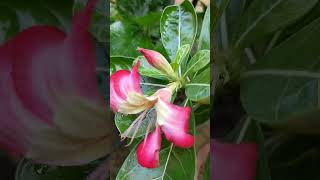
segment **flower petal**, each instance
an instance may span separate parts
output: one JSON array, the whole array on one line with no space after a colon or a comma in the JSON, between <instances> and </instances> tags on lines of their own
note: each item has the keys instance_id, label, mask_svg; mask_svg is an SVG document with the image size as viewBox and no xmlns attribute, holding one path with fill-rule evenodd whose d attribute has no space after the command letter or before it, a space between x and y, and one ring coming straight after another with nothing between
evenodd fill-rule
<instances>
[{"instance_id":1,"label":"flower petal","mask_svg":"<svg viewBox=\"0 0 320 180\"><path fill-rule=\"evenodd\" d=\"M156 68L161 71L168 75L173 75L174 73L174 72L171 66L164 56L161 54L155 51L141 48L138 48L138 49L144 56L147 59L148 63Z\"/></svg>"},{"instance_id":2,"label":"flower petal","mask_svg":"<svg viewBox=\"0 0 320 180\"><path fill-rule=\"evenodd\" d=\"M211 158L212 165L211 174L212 174L211 179L228 180L254 180L256 172L257 152L257 144L226 144L218 142L219 141L211 140Z\"/></svg>"},{"instance_id":3,"label":"flower petal","mask_svg":"<svg viewBox=\"0 0 320 180\"><path fill-rule=\"evenodd\" d=\"M164 99L160 98L156 104L157 118L157 122L159 126L160 124L161 129L164 133L166 138L169 142L171 142L177 146L183 148L188 148L194 145L194 137L188 133L189 126L190 112L191 111L190 107L182 107L175 105L163 100Z\"/></svg>"},{"instance_id":4,"label":"flower petal","mask_svg":"<svg viewBox=\"0 0 320 180\"><path fill-rule=\"evenodd\" d=\"M161 132L159 127L157 126L155 130L147 135L146 139L142 142L139 145L136 152L138 162L142 167L149 168L154 168L158 167L159 163L159 153L161 145Z\"/></svg>"},{"instance_id":5,"label":"flower petal","mask_svg":"<svg viewBox=\"0 0 320 180\"><path fill-rule=\"evenodd\" d=\"M128 114L134 113L138 113L130 111L135 109L135 107L145 106L145 105L148 101L142 94L142 92L140 86L140 77L138 71L139 65L140 67L140 62L136 62L138 63L133 67L131 72L127 70L120 70L110 76L110 103L111 109L115 112L120 112ZM125 109L121 109L122 106Z\"/></svg>"},{"instance_id":6,"label":"flower petal","mask_svg":"<svg viewBox=\"0 0 320 180\"><path fill-rule=\"evenodd\" d=\"M96 59L95 55L94 46L90 35L88 31L88 26L91 18L91 14L95 0L90 0L87 9L78 13L74 18L71 32L66 37L65 33L53 27L43 26L35 26L23 31L5 45L11 54L13 63L12 76L15 88L18 96L21 100L24 106L30 111L37 115L39 119L48 122L52 121L55 107L59 105L59 98L64 98L70 96L78 96L87 100L103 105L103 99L98 87L95 70Z\"/></svg>"}]
</instances>

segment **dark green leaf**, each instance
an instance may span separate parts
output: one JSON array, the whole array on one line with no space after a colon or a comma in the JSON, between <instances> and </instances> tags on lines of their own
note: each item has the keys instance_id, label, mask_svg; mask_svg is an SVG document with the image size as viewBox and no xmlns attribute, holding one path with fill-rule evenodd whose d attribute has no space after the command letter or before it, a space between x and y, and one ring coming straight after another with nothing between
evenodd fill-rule
<instances>
[{"instance_id":1,"label":"dark green leaf","mask_svg":"<svg viewBox=\"0 0 320 180\"><path fill-rule=\"evenodd\" d=\"M131 69L133 64L134 58L122 56L111 56L110 59L110 74L112 74L119 70L123 69L125 70L129 70Z\"/></svg>"},{"instance_id":2,"label":"dark green leaf","mask_svg":"<svg viewBox=\"0 0 320 180\"><path fill-rule=\"evenodd\" d=\"M186 0L180 5L175 5L166 7L162 14L160 28L162 42L164 46L171 61L174 61L177 53L181 46L188 44L192 46L196 35L197 27L197 17L194 9L192 4L187 0Z\"/></svg>"},{"instance_id":3,"label":"dark green leaf","mask_svg":"<svg viewBox=\"0 0 320 180\"><path fill-rule=\"evenodd\" d=\"M254 0L244 14L240 21L240 25L238 33L236 34L234 43L236 47L245 46L250 45L251 42L260 38L277 30L285 27L291 24L308 12L318 1L316 0L307 0L303 1L299 0Z\"/></svg>"},{"instance_id":4,"label":"dark green leaf","mask_svg":"<svg viewBox=\"0 0 320 180\"><path fill-rule=\"evenodd\" d=\"M319 63L320 49L317 42L320 42L320 18L319 18L297 33L289 39L272 50L260 61L247 72L243 75L241 85L241 97L243 106L250 116L259 121L275 126L282 127L288 130L305 133L320 133L320 122L318 118L320 113L319 108L320 101L319 94L320 77L319 73L320 69Z\"/></svg>"},{"instance_id":5,"label":"dark green leaf","mask_svg":"<svg viewBox=\"0 0 320 180\"><path fill-rule=\"evenodd\" d=\"M110 49L111 56L123 56L136 57L140 55L140 54L136 49L139 47L147 48L148 49L152 49L152 45L151 40L149 37L144 34L142 30L135 26L126 22L117 21L117 22L112 23L110 26L110 40L111 44Z\"/></svg>"},{"instance_id":6,"label":"dark green leaf","mask_svg":"<svg viewBox=\"0 0 320 180\"><path fill-rule=\"evenodd\" d=\"M109 27L108 23L109 13L109 1L105 0L98 0L96 5L95 7L95 11L94 11L91 24L90 29L92 33L99 42L107 42L109 37ZM75 12L79 10L84 9L88 0L75 0L73 9L74 11Z\"/></svg>"},{"instance_id":7,"label":"dark green leaf","mask_svg":"<svg viewBox=\"0 0 320 180\"><path fill-rule=\"evenodd\" d=\"M117 8L119 12L121 15L126 17L127 18L134 18L138 17L138 18L147 16L149 13L154 12L159 12L163 10L163 8L167 6L172 4L174 2L171 0L117 0Z\"/></svg>"},{"instance_id":8,"label":"dark green leaf","mask_svg":"<svg viewBox=\"0 0 320 180\"><path fill-rule=\"evenodd\" d=\"M32 0L27 1L11 0L2 0L0 3L1 12L0 13L0 43L1 43L11 38L16 34L24 29L28 28L35 25L48 25L57 27L63 30L69 30L70 26L72 11L72 1L68 1L60 0L54 1Z\"/></svg>"},{"instance_id":9,"label":"dark green leaf","mask_svg":"<svg viewBox=\"0 0 320 180\"><path fill-rule=\"evenodd\" d=\"M37 164L31 161L32 160L23 159L19 164L19 165L16 172L15 180L59 180L63 179L68 180L75 180L86 179L87 176L93 171L94 171L101 161L95 161L87 165L81 166L70 166L68 167L50 166L42 164Z\"/></svg>"},{"instance_id":10,"label":"dark green leaf","mask_svg":"<svg viewBox=\"0 0 320 180\"><path fill-rule=\"evenodd\" d=\"M317 137L300 136L295 136L280 138L274 143L270 144L272 151L269 159L272 176L272 180L281 180L285 179L296 180L309 179L315 180L320 178L318 170L318 163L320 160L320 155L319 138Z\"/></svg>"}]
</instances>

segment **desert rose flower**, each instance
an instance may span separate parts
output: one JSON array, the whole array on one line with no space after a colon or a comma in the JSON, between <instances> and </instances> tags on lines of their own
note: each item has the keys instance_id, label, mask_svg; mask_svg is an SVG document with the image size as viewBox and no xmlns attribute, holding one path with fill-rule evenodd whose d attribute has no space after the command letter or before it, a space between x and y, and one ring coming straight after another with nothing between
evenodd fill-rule
<instances>
[{"instance_id":1,"label":"desert rose flower","mask_svg":"<svg viewBox=\"0 0 320 180\"><path fill-rule=\"evenodd\" d=\"M156 112L156 121L155 123L156 127L154 131L148 134L143 142L139 145L136 153L139 164L144 167L151 168L156 168L159 164L159 153L161 142L161 131L163 132L167 140L177 146L183 148L190 148L194 143L194 137L188 133L188 129L191 107L181 107L170 103L172 92L175 88L175 85L160 89L151 96L147 96L143 95L140 86L140 77L138 71L140 63L139 60L133 67L131 72L127 70L120 70L111 75L110 80L110 101L111 107L114 112L118 112L126 114L136 114L142 112L132 124L136 124L136 121L142 121L145 115L151 108L155 108ZM131 130L131 125L125 133Z\"/></svg>"},{"instance_id":2,"label":"desert rose flower","mask_svg":"<svg viewBox=\"0 0 320 180\"><path fill-rule=\"evenodd\" d=\"M5 148L12 154L29 158L41 163L60 165L75 165L84 164L101 157L110 152L113 140L113 133L110 129L106 107L96 81L96 60L94 46L88 30L92 13L95 5L95 0L89 0L86 9L74 15L71 31L67 34L57 28L46 26L35 26L24 30L0 47L0 145Z\"/></svg>"},{"instance_id":3,"label":"desert rose flower","mask_svg":"<svg viewBox=\"0 0 320 180\"><path fill-rule=\"evenodd\" d=\"M258 150L256 144L228 144L219 142L215 140L211 140L211 179L214 180L254 180L256 173L256 165L258 156L257 152Z\"/></svg>"}]
</instances>

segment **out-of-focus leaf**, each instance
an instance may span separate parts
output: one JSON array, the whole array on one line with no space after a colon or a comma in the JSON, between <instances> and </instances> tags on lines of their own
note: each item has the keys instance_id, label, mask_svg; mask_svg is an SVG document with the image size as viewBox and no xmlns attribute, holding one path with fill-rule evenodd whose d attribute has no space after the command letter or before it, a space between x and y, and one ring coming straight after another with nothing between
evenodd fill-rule
<instances>
[{"instance_id":1,"label":"out-of-focus leaf","mask_svg":"<svg viewBox=\"0 0 320 180\"><path fill-rule=\"evenodd\" d=\"M68 167L50 166L42 164L37 164L27 159L23 159L19 164L18 169L17 167L16 173L15 180L45 180L43 179L50 180L59 180L63 179L70 180L75 180L86 179L87 176L93 171L94 171L101 161L102 160L98 160L91 163L87 165L81 166L70 166Z\"/></svg>"},{"instance_id":2,"label":"out-of-focus leaf","mask_svg":"<svg viewBox=\"0 0 320 180\"><path fill-rule=\"evenodd\" d=\"M98 41L103 42L107 42L109 37L109 26L108 22L109 16L109 1L107 0L98 0L93 14L92 21L90 28L91 31L94 36ZM74 0L73 12L74 11L75 12L84 8L85 8L86 4L89 1L87 0Z\"/></svg>"},{"instance_id":3,"label":"out-of-focus leaf","mask_svg":"<svg viewBox=\"0 0 320 180\"><path fill-rule=\"evenodd\" d=\"M69 30L70 26L72 11L72 1L57 0L55 1L31 0L27 1L13 0L2 0L0 3L1 12L0 10L0 44L12 37L16 34L24 29L28 28L35 25L48 25L57 27L64 30Z\"/></svg>"},{"instance_id":4,"label":"out-of-focus leaf","mask_svg":"<svg viewBox=\"0 0 320 180\"><path fill-rule=\"evenodd\" d=\"M241 47L249 45L254 41L277 30L285 27L291 24L304 15L319 1L315 0L307 0L303 1L299 0L256 0L251 3L249 8L246 11L240 21L239 31L234 37L234 43L235 47Z\"/></svg>"},{"instance_id":5,"label":"out-of-focus leaf","mask_svg":"<svg viewBox=\"0 0 320 180\"><path fill-rule=\"evenodd\" d=\"M320 49L317 42L320 41L320 17L289 39L272 50L261 60L242 76L241 87L241 97L243 106L249 115L258 121L289 130L302 133L320 134L320 122L318 119L320 113L319 108L319 90L320 68L319 63Z\"/></svg>"}]
</instances>

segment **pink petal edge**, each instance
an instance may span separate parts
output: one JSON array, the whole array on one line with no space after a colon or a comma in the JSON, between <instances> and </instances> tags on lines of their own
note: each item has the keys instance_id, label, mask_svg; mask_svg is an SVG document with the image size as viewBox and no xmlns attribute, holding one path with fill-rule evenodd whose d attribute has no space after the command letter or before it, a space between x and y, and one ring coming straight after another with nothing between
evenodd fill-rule
<instances>
[{"instance_id":1,"label":"pink petal edge","mask_svg":"<svg viewBox=\"0 0 320 180\"><path fill-rule=\"evenodd\" d=\"M181 107L170 103L165 101L161 98L160 97L156 105L157 117L157 123L160 125L161 129L164 133L167 140L177 146L183 148L189 148L193 146L194 142L194 136L188 134L191 108L189 107Z\"/></svg>"},{"instance_id":2,"label":"pink petal edge","mask_svg":"<svg viewBox=\"0 0 320 180\"><path fill-rule=\"evenodd\" d=\"M140 143L137 149L136 154L138 163L143 167L148 168L155 168L159 166L159 153L161 145L161 132L159 127L157 126L155 130L147 135L146 139Z\"/></svg>"}]
</instances>

